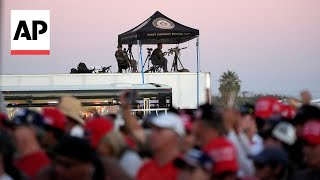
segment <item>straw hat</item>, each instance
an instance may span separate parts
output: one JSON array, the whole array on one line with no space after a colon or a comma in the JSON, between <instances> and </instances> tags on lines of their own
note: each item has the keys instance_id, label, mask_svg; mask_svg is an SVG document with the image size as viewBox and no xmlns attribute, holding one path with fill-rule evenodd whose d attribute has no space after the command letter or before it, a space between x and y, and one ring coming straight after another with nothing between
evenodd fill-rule
<instances>
[{"instance_id":1,"label":"straw hat","mask_svg":"<svg viewBox=\"0 0 320 180\"><path fill-rule=\"evenodd\" d=\"M58 107L59 109L65 116L70 118L74 120L79 123L79 124L84 125L85 122L82 118L81 120L80 113L82 106L80 101L74 97L70 96L64 96L62 97L61 98Z\"/></svg>"}]
</instances>

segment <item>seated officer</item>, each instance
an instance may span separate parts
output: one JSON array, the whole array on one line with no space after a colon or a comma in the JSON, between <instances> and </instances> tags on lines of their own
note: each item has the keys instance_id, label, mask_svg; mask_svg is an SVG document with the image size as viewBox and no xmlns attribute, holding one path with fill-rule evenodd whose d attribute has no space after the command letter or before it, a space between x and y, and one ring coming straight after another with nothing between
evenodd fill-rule
<instances>
[{"instance_id":1,"label":"seated officer","mask_svg":"<svg viewBox=\"0 0 320 180\"><path fill-rule=\"evenodd\" d=\"M164 72L168 72L167 67L167 62L168 62L166 58L164 57L164 53L163 55L161 48L162 50L162 43L158 43L158 47L152 52L151 58L150 58L153 65L160 65L163 69Z\"/></svg>"},{"instance_id":2,"label":"seated officer","mask_svg":"<svg viewBox=\"0 0 320 180\"><path fill-rule=\"evenodd\" d=\"M137 67L136 62L135 60L130 60L128 57L127 53L123 50L122 49L122 45L118 45L117 48L119 49L115 52L115 56L117 60L118 64L118 73L122 73L122 69L128 69L126 68L131 67L133 68L133 72L136 72L137 71Z\"/></svg>"}]
</instances>

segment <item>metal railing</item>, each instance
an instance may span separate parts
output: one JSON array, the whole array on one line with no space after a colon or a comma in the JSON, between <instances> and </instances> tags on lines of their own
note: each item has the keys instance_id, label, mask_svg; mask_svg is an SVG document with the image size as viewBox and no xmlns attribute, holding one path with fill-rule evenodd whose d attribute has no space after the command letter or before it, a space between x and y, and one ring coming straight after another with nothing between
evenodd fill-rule
<instances>
[{"instance_id":1,"label":"metal railing","mask_svg":"<svg viewBox=\"0 0 320 180\"><path fill-rule=\"evenodd\" d=\"M133 109L131 110L132 114L135 114L137 112L143 112L144 114L144 116L151 113L151 112L155 112L157 116L158 115L160 114L158 113L165 112L163 113L167 114L168 108L157 108L153 109Z\"/></svg>"}]
</instances>

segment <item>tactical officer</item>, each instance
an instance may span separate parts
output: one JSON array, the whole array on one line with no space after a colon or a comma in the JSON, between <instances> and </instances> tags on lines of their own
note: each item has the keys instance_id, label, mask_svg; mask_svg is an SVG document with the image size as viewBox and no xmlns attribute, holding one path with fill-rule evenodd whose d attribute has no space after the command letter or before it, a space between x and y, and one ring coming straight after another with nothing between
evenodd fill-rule
<instances>
[{"instance_id":1,"label":"tactical officer","mask_svg":"<svg viewBox=\"0 0 320 180\"><path fill-rule=\"evenodd\" d=\"M158 43L157 47L152 53L151 58L150 58L153 65L160 65L163 69L164 72L168 72L167 67L167 62L168 62L166 58L164 57L164 53L163 55L161 48L162 50L162 43Z\"/></svg>"},{"instance_id":2,"label":"tactical officer","mask_svg":"<svg viewBox=\"0 0 320 180\"><path fill-rule=\"evenodd\" d=\"M122 49L122 45L120 44L116 47L119 49L115 52L115 56L117 60L118 64L118 73L122 73L122 69L126 69L128 67L132 67L133 71L133 72L137 72L137 68L136 61L134 60L129 59L127 53L123 50Z\"/></svg>"}]
</instances>

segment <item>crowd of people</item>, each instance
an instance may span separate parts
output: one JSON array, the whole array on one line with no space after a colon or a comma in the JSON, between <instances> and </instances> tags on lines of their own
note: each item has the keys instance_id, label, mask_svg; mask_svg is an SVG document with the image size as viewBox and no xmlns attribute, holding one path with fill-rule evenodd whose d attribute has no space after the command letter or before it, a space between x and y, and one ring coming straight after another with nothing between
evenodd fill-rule
<instances>
[{"instance_id":1,"label":"crowd of people","mask_svg":"<svg viewBox=\"0 0 320 180\"><path fill-rule=\"evenodd\" d=\"M254 104L246 104L236 108L232 107L222 108L207 103L192 111L178 110L171 107L167 113L157 115L151 114L139 119L131 113L131 106L127 99L128 92L123 92L120 98L121 108L118 114L110 114L103 116L96 114L86 119L81 118L80 113L82 106L79 100L74 97L68 96L61 97L57 106L43 108L40 112L27 109L19 109L11 119L4 113L0 114L0 180L23 179L50 179L73 180L102 179L173 180L177 179L186 180L233 180L237 179L248 180L320 179L320 109L316 106L310 104L311 96L309 92L305 91L301 94L302 99L299 107L284 103L273 97L262 97Z\"/></svg>"}]
</instances>

